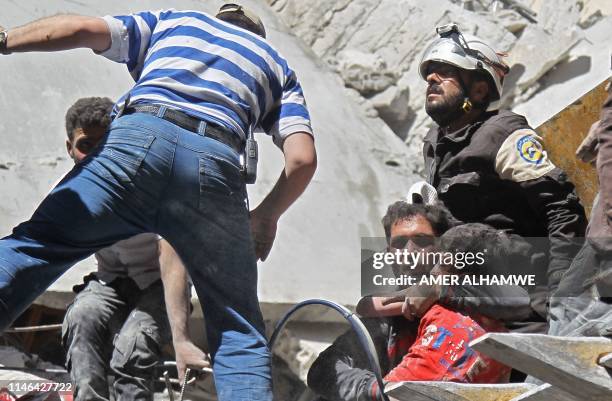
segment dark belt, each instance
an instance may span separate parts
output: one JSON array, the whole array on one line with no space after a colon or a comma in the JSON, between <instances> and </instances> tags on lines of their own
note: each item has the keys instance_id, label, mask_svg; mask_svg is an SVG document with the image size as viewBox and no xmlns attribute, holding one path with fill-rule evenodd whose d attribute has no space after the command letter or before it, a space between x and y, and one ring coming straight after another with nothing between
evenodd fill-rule
<instances>
[{"instance_id":1,"label":"dark belt","mask_svg":"<svg viewBox=\"0 0 612 401\"><path fill-rule=\"evenodd\" d=\"M240 155L243 151L245 145L238 135L224 128L218 127L206 121L206 127L204 132L204 136L214 139L229 146ZM178 110L167 108L161 117L162 118L182 128L195 133L198 133L200 125L203 121L190 116L183 112ZM145 113L158 116L162 106L151 104L145 105L136 105L127 107L123 113L125 115L135 113Z\"/></svg>"}]
</instances>

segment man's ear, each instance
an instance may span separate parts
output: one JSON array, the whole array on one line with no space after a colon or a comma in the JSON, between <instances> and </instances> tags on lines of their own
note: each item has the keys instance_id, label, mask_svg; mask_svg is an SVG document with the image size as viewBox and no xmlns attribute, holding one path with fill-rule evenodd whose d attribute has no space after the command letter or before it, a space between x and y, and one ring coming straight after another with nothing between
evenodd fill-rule
<instances>
[{"instance_id":1,"label":"man's ear","mask_svg":"<svg viewBox=\"0 0 612 401\"><path fill-rule=\"evenodd\" d=\"M475 80L472 84L470 90L470 99L477 103L482 103L488 95L490 89L489 85L486 81L482 80Z\"/></svg>"},{"instance_id":2,"label":"man's ear","mask_svg":"<svg viewBox=\"0 0 612 401\"><path fill-rule=\"evenodd\" d=\"M66 141L66 148L67 152L72 159L73 157L73 147L72 143L68 138Z\"/></svg>"}]
</instances>

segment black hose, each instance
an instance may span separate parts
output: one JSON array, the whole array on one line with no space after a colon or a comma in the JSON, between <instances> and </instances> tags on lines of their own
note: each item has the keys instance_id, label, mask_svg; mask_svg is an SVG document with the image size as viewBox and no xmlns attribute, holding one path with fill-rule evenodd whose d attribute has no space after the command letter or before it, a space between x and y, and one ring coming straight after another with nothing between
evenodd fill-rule
<instances>
[{"instance_id":1,"label":"black hose","mask_svg":"<svg viewBox=\"0 0 612 401\"><path fill-rule=\"evenodd\" d=\"M372 370L376 378L378 385L378 391L383 401L390 401L384 392L384 384L380 368L378 356L372 339L364 325L358 317L347 308L332 301L317 299L313 299L300 302L291 308L276 325L269 342L269 348L272 349L277 338L286 323L292 314L303 307L311 305L322 305L333 309L340 313L349 323L356 334L360 343L364 349L369 361Z\"/></svg>"}]
</instances>

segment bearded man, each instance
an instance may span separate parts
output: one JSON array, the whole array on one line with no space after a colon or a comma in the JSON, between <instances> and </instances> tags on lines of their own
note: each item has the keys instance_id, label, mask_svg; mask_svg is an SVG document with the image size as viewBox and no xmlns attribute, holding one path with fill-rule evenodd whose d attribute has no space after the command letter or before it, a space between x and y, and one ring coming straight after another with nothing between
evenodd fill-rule
<instances>
[{"instance_id":1,"label":"bearded man","mask_svg":"<svg viewBox=\"0 0 612 401\"><path fill-rule=\"evenodd\" d=\"M509 233L538 239L533 241L535 250L529 272L540 274L540 293L532 298L534 310L542 321L546 316L546 299L549 292L557 288L561 278L579 249L586 225L585 212L566 174L549 159L539 136L529 125L525 117L512 112L499 110L505 76L510 70L493 47L480 38L462 33L454 23L436 28L438 36L424 52L420 65L420 75L427 82L426 111L436 124L425 137L423 151L427 181L436 188L440 199L456 219L466 223L484 223Z\"/></svg>"}]
</instances>

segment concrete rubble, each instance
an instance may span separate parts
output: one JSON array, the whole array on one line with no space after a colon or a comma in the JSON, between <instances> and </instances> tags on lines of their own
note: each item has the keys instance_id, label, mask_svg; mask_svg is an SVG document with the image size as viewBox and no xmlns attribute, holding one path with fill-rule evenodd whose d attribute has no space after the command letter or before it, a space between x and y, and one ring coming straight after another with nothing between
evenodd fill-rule
<instances>
[{"instance_id":1,"label":"concrete rubble","mask_svg":"<svg viewBox=\"0 0 612 401\"><path fill-rule=\"evenodd\" d=\"M518 1L444 0L435 3L417 0L248 0L240 2L260 13L268 29L270 40L297 71L307 97L317 137L320 165L310 189L280 222L278 237L268 261L260 266L260 295L264 315L271 326L293 303L310 298L325 298L354 306L360 291L359 262L361 236L383 236L379 221L388 203L399 198L422 173L421 140L431 123L423 109L425 85L417 72L420 55L435 34L434 26L457 21L464 31L484 37L504 51L512 68L506 83L503 104L527 115L535 127L610 75L610 27L612 23L612 2L605 0ZM17 223L27 218L55 181L71 168L71 161L65 157L63 119L67 107L82 96L120 96L132 84L125 68L80 50L61 54L24 54L3 59L0 70L3 91L0 97L0 184L3 196L0 206L0 231L6 234ZM320 351L346 327L333 312L317 310L299 314L280 339L275 351L295 377L304 382L307 370ZM1 23L11 26L63 11L93 15L114 14L169 7L162 0L108 1L104 3L34 0L18 5L7 5ZM251 205L256 205L273 184L282 165L281 155L270 142L262 137L259 183L249 189ZM37 301L49 307L63 309L72 299L71 287L95 267L90 258L68 272ZM214 10L218 4L191 0L173 1L172 8ZM193 316L201 335L201 310Z\"/></svg>"},{"instance_id":2,"label":"concrete rubble","mask_svg":"<svg viewBox=\"0 0 612 401\"><path fill-rule=\"evenodd\" d=\"M35 355L27 354L13 347L7 346L0 346L0 375L0 388L6 386L6 384L12 381L37 381L54 380L64 382L69 381L67 373L51 373L37 372L37 370L63 370L63 367L54 365L48 362L43 361Z\"/></svg>"},{"instance_id":3,"label":"concrete rubble","mask_svg":"<svg viewBox=\"0 0 612 401\"><path fill-rule=\"evenodd\" d=\"M584 1L566 0L547 2L542 0L516 1L451 0L438 2L434 8L430 3L411 0L377 0L331 1L267 0L287 26L288 30L300 38L342 78L347 88L357 89L362 98L361 104L368 116L378 116L402 139L407 143L412 153L420 150L420 140L431 124L423 110L424 84L416 72L424 45L435 36L434 26L453 21L458 22L463 31L484 37L497 46L499 51L508 53L507 61L512 67L505 89L504 106L513 108L527 102L530 98L552 86L543 79L556 70L583 58L590 59L609 55L609 50L600 49L599 42L588 41L587 30L609 26L610 22L606 17L612 15L612 3L599 0ZM572 79L588 74L605 80L610 68L609 61L602 65L593 64L589 72L574 64ZM380 66L374 80L372 74L353 74L346 70L346 66ZM593 86L569 85L575 93L575 99ZM414 169L420 170L420 160L416 159Z\"/></svg>"}]
</instances>

